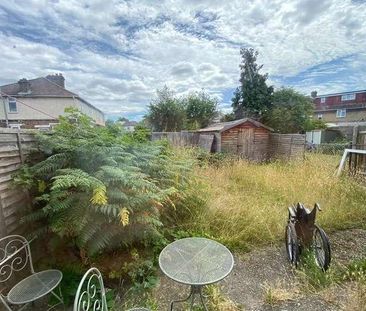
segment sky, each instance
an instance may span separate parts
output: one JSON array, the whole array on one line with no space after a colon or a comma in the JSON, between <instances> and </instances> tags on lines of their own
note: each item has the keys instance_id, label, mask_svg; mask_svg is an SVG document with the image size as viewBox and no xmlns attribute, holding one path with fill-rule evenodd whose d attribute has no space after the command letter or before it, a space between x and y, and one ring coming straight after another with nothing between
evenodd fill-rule
<instances>
[{"instance_id":1,"label":"sky","mask_svg":"<svg viewBox=\"0 0 366 311\"><path fill-rule=\"evenodd\" d=\"M238 1L206 0L107 0L74 0L56 1L31 0L23 1L0 1L0 85L15 82L22 78L30 79L54 73L62 73L66 80L66 88L78 94L103 111L107 118L126 117L132 120L139 120L146 112L147 105L154 98L156 91L166 85L180 96L193 91L204 90L219 100L219 108L224 112L230 111L230 103L233 91L238 85L241 47L252 47L259 52L258 63L263 64L262 72L269 74L268 83L277 87L292 87L306 95L316 89L319 94L366 89L366 0L242 0Z\"/></svg>"}]
</instances>

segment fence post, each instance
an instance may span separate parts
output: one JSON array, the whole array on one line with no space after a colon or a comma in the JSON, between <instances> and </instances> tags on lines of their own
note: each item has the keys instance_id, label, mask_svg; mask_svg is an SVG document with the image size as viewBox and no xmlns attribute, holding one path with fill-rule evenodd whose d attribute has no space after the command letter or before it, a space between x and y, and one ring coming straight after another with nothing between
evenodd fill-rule
<instances>
[{"instance_id":1,"label":"fence post","mask_svg":"<svg viewBox=\"0 0 366 311\"><path fill-rule=\"evenodd\" d=\"M291 160L292 156L292 152L293 138L293 134L291 137L290 145L289 156L289 160Z\"/></svg>"},{"instance_id":2,"label":"fence post","mask_svg":"<svg viewBox=\"0 0 366 311\"><path fill-rule=\"evenodd\" d=\"M22 147L21 140L20 131L18 130L17 134L16 132L17 141L19 152L20 159L22 164L24 163L24 155Z\"/></svg>"},{"instance_id":3,"label":"fence post","mask_svg":"<svg viewBox=\"0 0 366 311\"><path fill-rule=\"evenodd\" d=\"M357 149L357 144L358 128L359 128L357 124L356 126L353 127L352 143L352 149Z\"/></svg>"},{"instance_id":4,"label":"fence post","mask_svg":"<svg viewBox=\"0 0 366 311\"><path fill-rule=\"evenodd\" d=\"M6 226L5 219L3 212L3 207L1 195L0 196L0 238L1 238L7 235L7 230Z\"/></svg>"}]
</instances>

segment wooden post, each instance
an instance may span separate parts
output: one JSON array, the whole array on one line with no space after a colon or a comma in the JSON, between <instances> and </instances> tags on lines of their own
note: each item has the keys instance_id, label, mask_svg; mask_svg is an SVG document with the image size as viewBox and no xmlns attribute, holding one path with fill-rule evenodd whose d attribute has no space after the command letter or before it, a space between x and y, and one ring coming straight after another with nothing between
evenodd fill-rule
<instances>
[{"instance_id":1,"label":"wooden post","mask_svg":"<svg viewBox=\"0 0 366 311\"><path fill-rule=\"evenodd\" d=\"M17 138L17 142L18 146L20 159L22 164L24 163L24 155L22 147L21 140L20 132L19 130L16 134Z\"/></svg>"},{"instance_id":2,"label":"wooden post","mask_svg":"<svg viewBox=\"0 0 366 311\"><path fill-rule=\"evenodd\" d=\"M3 212L3 207L1 195L0 196L0 238L5 237L7 234L7 230L6 226L5 219Z\"/></svg>"},{"instance_id":3,"label":"wooden post","mask_svg":"<svg viewBox=\"0 0 366 311\"><path fill-rule=\"evenodd\" d=\"M293 139L293 135L291 135L290 147L289 154L289 160L291 160L292 156L292 151Z\"/></svg>"},{"instance_id":4,"label":"wooden post","mask_svg":"<svg viewBox=\"0 0 366 311\"><path fill-rule=\"evenodd\" d=\"M353 127L352 143L352 149L357 149L357 142L358 132L359 126L357 125Z\"/></svg>"}]
</instances>

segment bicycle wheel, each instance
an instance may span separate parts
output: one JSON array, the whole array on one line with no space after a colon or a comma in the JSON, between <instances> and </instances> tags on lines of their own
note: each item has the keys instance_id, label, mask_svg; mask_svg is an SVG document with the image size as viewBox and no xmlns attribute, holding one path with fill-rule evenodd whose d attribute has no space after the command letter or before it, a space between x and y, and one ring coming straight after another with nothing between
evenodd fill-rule
<instances>
[{"instance_id":1,"label":"bicycle wheel","mask_svg":"<svg viewBox=\"0 0 366 311\"><path fill-rule=\"evenodd\" d=\"M286 225L285 239L287 255L289 260L291 264L297 266L299 259L299 247L296 232L295 227L293 223L289 222L287 226Z\"/></svg>"},{"instance_id":2,"label":"bicycle wheel","mask_svg":"<svg viewBox=\"0 0 366 311\"><path fill-rule=\"evenodd\" d=\"M324 271L326 271L329 267L331 260L331 253L330 244L328 238L323 229L322 230L319 226L315 225L315 228L313 234L313 247L316 264Z\"/></svg>"}]
</instances>

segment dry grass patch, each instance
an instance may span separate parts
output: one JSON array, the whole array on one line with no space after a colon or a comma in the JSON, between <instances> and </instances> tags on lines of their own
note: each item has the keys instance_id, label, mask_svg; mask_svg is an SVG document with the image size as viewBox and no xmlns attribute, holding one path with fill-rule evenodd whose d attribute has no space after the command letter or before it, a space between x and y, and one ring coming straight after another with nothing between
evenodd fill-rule
<instances>
[{"instance_id":1,"label":"dry grass patch","mask_svg":"<svg viewBox=\"0 0 366 311\"><path fill-rule=\"evenodd\" d=\"M240 305L234 303L234 302L224 295L222 293L220 289L217 285L212 285L206 287L205 291L207 295L207 300L209 305L209 309L213 311L241 311L239 310L245 311L242 306L238 306Z\"/></svg>"},{"instance_id":2,"label":"dry grass patch","mask_svg":"<svg viewBox=\"0 0 366 311\"><path fill-rule=\"evenodd\" d=\"M300 297L300 292L299 288L297 284L291 284L291 288L289 288L288 284L287 286L281 282L277 282L276 284L264 284L263 288L264 290L264 299L265 303L270 304L268 305L274 306L286 301L295 300Z\"/></svg>"},{"instance_id":3,"label":"dry grass patch","mask_svg":"<svg viewBox=\"0 0 366 311\"><path fill-rule=\"evenodd\" d=\"M196 216L196 229L205 231L233 248L237 245L241 249L282 239L287 216L287 207L292 203L299 201L311 206L318 201L325 210L319 214L318 222L327 230L343 229L353 227L362 227L366 221L366 193L360 185L347 177L339 178L335 177L334 173L339 162L339 157L326 155L310 154L305 161L284 163L280 162L265 164L258 164L241 161L232 162L219 167L208 166L198 169L198 173L206 187L201 193L207 203L207 209Z\"/></svg>"}]
</instances>

